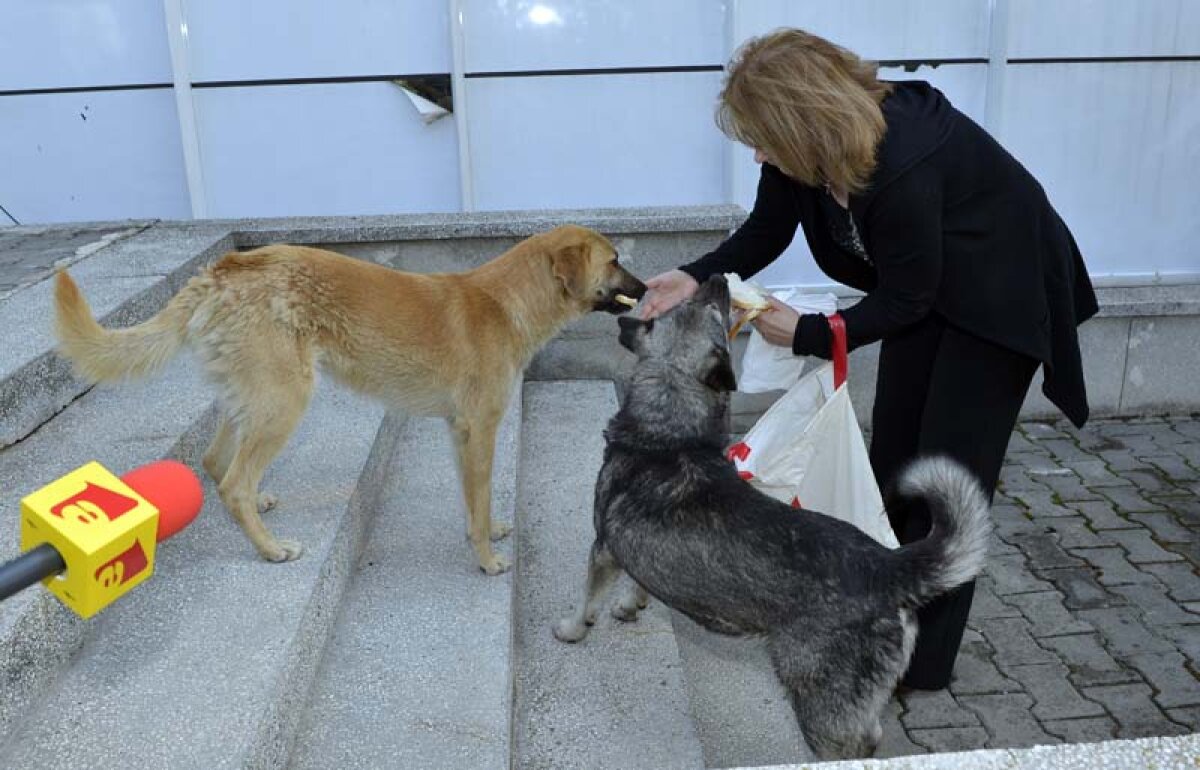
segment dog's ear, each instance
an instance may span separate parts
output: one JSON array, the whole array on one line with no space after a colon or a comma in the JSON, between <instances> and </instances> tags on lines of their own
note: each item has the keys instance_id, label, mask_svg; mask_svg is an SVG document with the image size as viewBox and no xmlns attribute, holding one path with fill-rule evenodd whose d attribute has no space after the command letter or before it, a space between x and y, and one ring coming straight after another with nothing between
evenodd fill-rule
<instances>
[{"instance_id":1,"label":"dog's ear","mask_svg":"<svg viewBox=\"0 0 1200 770\"><path fill-rule=\"evenodd\" d=\"M577 298L582 297L587 290L588 260L588 245L584 243L575 243L551 252L551 263L553 275L562 285L568 297Z\"/></svg>"},{"instance_id":2,"label":"dog's ear","mask_svg":"<svg viewBox=\"0 0 1200 770\"><path fill-rule=\"evenodd\" d=\"M715 351L712 359L713 365L704 378L704 383L708 388L720 392L731 392L737 390L737 383L728 350L723 347Z\"/></svg>"},{"instance_id":3,"label":"dog's ear","mask_svg":"<svg viewBox=\"0 0 1200 770\"><path fill-rule=\"evenodd\" d=\"M654 323L653 319L646 321L627 315L622 315L616 319L620 328L619 341L621 345L635 354L639 354L643 349L645 335L651 331Z\"/></svg>"}]
</instances>

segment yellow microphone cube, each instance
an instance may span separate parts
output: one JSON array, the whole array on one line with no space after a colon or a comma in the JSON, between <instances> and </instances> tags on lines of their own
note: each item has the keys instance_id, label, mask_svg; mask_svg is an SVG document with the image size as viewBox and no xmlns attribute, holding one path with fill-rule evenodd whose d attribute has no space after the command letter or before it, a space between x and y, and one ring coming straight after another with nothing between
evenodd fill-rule
<instances>
[{"instance_id":1,"label":"yellow microphone cube","mask_svg":"<svg viewBox=\"0 0 1200 770\"><path fill-rule=\"evenodd\" d=\"M96 462L90 462L21 499L21 550L26 551L47 542L58 551L66 565L64 573L44 579L43 584L70 608L87 619L152 575L156 541L158 510L121 480Z\"/></svg>"}]
</instances>

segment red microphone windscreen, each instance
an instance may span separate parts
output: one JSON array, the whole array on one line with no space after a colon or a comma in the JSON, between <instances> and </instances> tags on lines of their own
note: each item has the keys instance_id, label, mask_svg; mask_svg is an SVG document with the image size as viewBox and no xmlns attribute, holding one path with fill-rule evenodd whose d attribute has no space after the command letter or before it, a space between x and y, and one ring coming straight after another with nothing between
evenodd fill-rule
<instances>
[{"instance_id":1,"label":"red microphone windscreen","mask_svg":"<svg viewBox=\"0 0 1200 770\"><path fill-rule=\"evenodd\" d=\"M203 503L203 493L200 481L190 468L180 462L169 460L160 460L134 469L121 477L123 481L158 509L160 513L156 539L160 542L172 536L185 527L198 515Z\"/></svg>"}]
</instances>

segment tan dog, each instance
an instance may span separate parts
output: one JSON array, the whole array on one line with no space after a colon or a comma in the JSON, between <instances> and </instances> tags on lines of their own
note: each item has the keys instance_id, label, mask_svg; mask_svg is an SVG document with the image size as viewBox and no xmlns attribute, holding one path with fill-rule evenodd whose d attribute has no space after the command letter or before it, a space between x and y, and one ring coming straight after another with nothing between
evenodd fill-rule
<instances>
[{"instance_id":1,"label":"tan dog","mask_svg":"<svg viewBox=\"0 0 1200 770\"><path fill-rule=\"evenodd\" d=\"M278 245L228 254L194 278L152 319L131 328L107 330L98 325L76 284L65 272L58 273L55 298L60 349L83 376L99 381L146 377L161 369L185 343L195 350L221 390L223 418L201 463L219 487L221 499L265 560L290 561L302 553L299 543L276 539L264 526L259 514L274 502L257 490L267 466L283 447L307 407L318 365L344 384L409 413L445 416L454 438L468 514L468 533L482 569L491 576L506 571L509 562L492 551L491 541L505 536L511 527L490 521L491 481L495 435L515 379L539 347L568 322L596 309L616 314L628 309L614 298L619 294L641 298L645 284L618 265L615 249L602 235L578 226L564 226L526 239L499 257L475 269L457 274L411 274L314 248Z\"/></svg>"}]
</instances>

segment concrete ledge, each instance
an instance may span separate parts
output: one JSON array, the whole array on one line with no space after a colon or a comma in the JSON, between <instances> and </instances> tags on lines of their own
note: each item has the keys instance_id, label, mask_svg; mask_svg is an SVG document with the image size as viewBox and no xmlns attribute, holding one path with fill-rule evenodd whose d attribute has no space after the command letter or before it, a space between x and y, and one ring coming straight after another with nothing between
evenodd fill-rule
<instances>
[{"instance_id":1,"label":"concrete ledge","mask_svg":"<svg viewBox=\"0 0 1200 770\"><path fill-rule=\"evenodd\" d=\"M831 770L1095 770L1102 768L1125 770L1158 770L1195 768L1200 760L1200 733L1186 736L1044 746L1021 749L1004 749L908 756L884 760L861 760L761 767L756 770L799 770L816 767Z\"/></svg>"}]
</instances>

